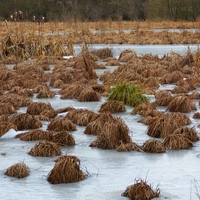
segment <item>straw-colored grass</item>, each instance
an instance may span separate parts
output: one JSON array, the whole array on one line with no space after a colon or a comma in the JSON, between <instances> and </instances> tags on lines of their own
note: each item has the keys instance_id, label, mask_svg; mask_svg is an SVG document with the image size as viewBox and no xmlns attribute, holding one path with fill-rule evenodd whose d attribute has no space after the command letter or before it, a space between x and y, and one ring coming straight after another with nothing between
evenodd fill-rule
<instances>
[{"instance_id":1,"label":"straw-colored grass","mask_svg":"<svg viewBox=\"0 0 200 200\"><path fill-rule=\"evenodd\" d=\"M197 112L193 114L193 118L195 119L199 119L200 117L200 112Z\"/></svg>"},{"instance_id":2,"label":"straw-colored grass","mask_svg":"<svg viewBox=\"0 0 200 200\"><path fill-rule=\"evenodd\" d=\"M177 129L172 133L175 134L181 134L183 135L190 140L190 141L195 142L199 140L199 135L197 131L196 131L194 127L182 127Z\"/></svg>"},{"instance_id":3,"label":"straw-colored grass","mask_svg":"<svg viewBox=\"0 0 200 200\"><path fill-rule=\"evenodd\" d=\"M193 111L191 110L196 110L196 106L195 104L189 97L185 96L175 96L172 101L168 104L167 109L168 110L172 112L176 112L187 113Z\"/></svg>"},{"instance_id":4,"label":"straw-colored grass","mask_svg":"<svg viewBox=\"0 0 200 200\"><path fill-rule=\"evenodd\" d=\"M124 144L131 143L132 141L129 135L129 129L128 127L123 121L120 117L114 117L107 121L102 125L102 126L99 133L97 135L97 139L90 144L90 147L96 147L104 149L115 149L123 143Z\"/></svg>"},{"instance_id":5,"label":"straw-colored grass","mask_svg":"<svg viewBox=\"0 0 200 200\"><path fill-rule=\"evenodd\" d=\"M134 184L126 188L126 189L122 194L122 196L128 197L132 200L150 200L160 196L160 191L157 187L155 191L153 190L151 185L148 185L146 181L144 181L141 179L137 179Z\"/></svg>"},{"instance_id":6,"label":"straw-colored grass","mask_svg":"<svg viewBox=\"0 0 200 200\"><path fill-rule=\"evenodd\" d=\"M156 108L156 106L155 106L149 102L146 102L142 103L134 107L131 113L132 115L136 115L136 114L144 116L146 116L148 111L153 110L157 109Z\"/></svg>"},{"instance_id":7,"label":"straw-colored grass","mask_svg":"<svg viewBox=\"0 0 200 200\"><path fill-rule=\"evenodd\" d=\"M164 145L161 141L153 139L148 139L150 140L145 141L143 145L142 144L142 149L144 152L153 153L162 153L166 152L165 146Z\"/></svg>"},{"instance_id":8,"label":"straw-colored grass","mask_svg":"<svg viewBox=\"0 0 200 200\"><path fill-rule=\"evenodd\" d=\"M32 147L30 151L29 150L28 154L35 157L37 156L39 157L43 157L60 156L61 154L61 149L59 145L58 144L51 141L39 141L41 142L36 143L34 147Z\"/></svg>"},{"instance_id":9,"label":"straw-colored grass","mask_svg":"<svg viewBox=\"0 0 200 200\"><path fill-rule=\"evenodd\" d=\"M42 124L40 120L36 117L32 115L24 113L17 113L15 114L10 118L10 122L17 126L18 131L19 130L34 129L36 129L42 127Z\"/></svg>"},{"instance_id":10,"label":"straw-colored grass","mask_svg":"<svg viewBox=\"0 0 200 200\"><path fill-rule=\"evenodd\" d=\"M22 178L26 177L30 174L30 170L28 166L23 162L19 162L21 163L17 163L13 165L6 169L6 171L4 173L5 175L18 178Z\"/></svg>"},{"instance_id":11,"label":"straw-colored grass","mask_svg":"<svg viewBox=\"0 0 200 200\"><path fill-rule=\"evenodd\" d=\"M100 99L100 95L94 90L90 87L86 87L82 90L81 91L77 99L81 102L95 101L99 101Z\"/></svg>"},{"instance_id":12,"label":"straw-colored grass","mask_svg":"<svg viewBox=\"0 0 200 200\"><path fill-rule=\"evenodd\" d=\"M165 147L166 148L170 150L175 150L188 149L192 147L193 147L193 142L186 137L185 135L181 134L170 134L172 135L166 136L166 137L163 142L163 143Z\"/></svg>"},{"instance_id":13,"label":"straw-colored grass","mask_svg":"<svg viewBox=\"0 0 200 200\"><path fill-rule=\"evenodd\" d=\"M0 115L8 114L12 114L16 113L16 109L15 108L12 104L13 103L7 102L9 103L1 103L0 101Z\"/></svg>"},{"instance_id":14,"label":"straw-colored grass","mask_svg":"<svg viewBox=\"0 0 200 200\"><path fill-rule=\"evenodd\" d=\"M52 138L53 134L51 132L47 131L39 130L40 129L36 130L32 130L27 132L17 134L15 137L15 138L19 138L20 140L27 141L42 140L50 140Z\"/></svg>"},{"instance_id":15,"label":"straw-colored grass","mask_svg":"<svg viewBox=\"0 0 200 200\"><path fill-rule=\"evenodd\" d=\"M76 125L69 120L68 118L58 117L53 119L52 120L47 127L47 130L56 132L63 131L75 131L76 129Z\"/></svg>"},{"instance_id":16,"label":"straw-colored grass","mask_svg":"<svg viewBox=\"0 0 200 200\"><path fill-rule=\"evenodd\" d=\"M75 144L75 140L73 136L73 135L66 131L63 131L59 132L53 135L52 139L50 140L62 146L74 146Z\"/></svg>"},{"instance_id":17,"label":"straw-colored grass","mask_svg":"<svg viewBox=\"0 0 200 200\"><path fill-rule=\"evenodd\" d=\"M114 100L107 100L106 102L102 104L99 110L99 112L112 112L110 113L125 112L126 110L126 108L123 102Z\"/></svg>"},{"instance_id":18,"label":"straw-colored grass","mask_svg":"<svg viewBox=\"0 0 200 200\"><path fill-rule=\"evenodd\" d=\"M104 59L109 57L113 57L113 53L112 49L108 48L102 48L104 49L100 49L91 51L89 52L97 56L98 56L99 59Z\"/></svg>"},{"instance_id":19,"label":"straw-colored grass","mask_svg":"<svg viewBox=\"0 0 200 200\"><path fill-rule=\"evenodd\" d=\"M56 160L56 163L53 168L48 175L47 179L51 184L55 184L68 183L78 182L85 179L85 174L80 168L80 161L77 157L73 156L62 156Z\"/></svg>"},{"instance_id":20,"label":"straw-colored grass","mask_svg":"<svg viewBox=\"0 0 200 200\"><path fill-rule=\"evenodd\" d=\"M32 115L39 115L44 111L49 110L53 112L54 110L50 103L40 102L32 102L27 108L27 109L26 113Z\"/></svg>"},{"instance_id":21,"label":"straw-colored grass","mask_svg":"<svg viewBox=\"0 0 200 200\"><path fill-rule=\"evenodd\" d=\"M7 132L11 129L14 129L16 132L18 130L17 125L14 124L8 121L1 121L0 124L0 137L1 137Z\"/></svg>"},{"instance_id":22,"label":"straw-colored grass","mask_svg":"<svg viewBox=\"0 0 200 200\"><path fill-rule=\"evenodd\" d=\"M142 151L140 146L135 143L136 142L132 142L126 143L126 144L121 141L120 140L120 145L115 149L120 152L133 151Z\"/></svg>"}]
</instances>

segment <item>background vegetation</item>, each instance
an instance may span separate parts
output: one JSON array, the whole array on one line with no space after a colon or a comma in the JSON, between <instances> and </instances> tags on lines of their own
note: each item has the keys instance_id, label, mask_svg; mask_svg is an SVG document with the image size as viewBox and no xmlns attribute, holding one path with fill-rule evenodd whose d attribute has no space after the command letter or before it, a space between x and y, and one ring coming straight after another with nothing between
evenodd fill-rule
<instances>
[{"instance_id":1,"label":"background vegetation","mask_svg":"<svg viewBox=\"0 0 200 200\"><path fill-rule=\"evenodd\" d=\"M35 15L37 20L41 19L42 16L44 16L46 21L67 21L71 20L76 21L86 21L109 20L148 20L146 19L155 20L168 20L175 21L182 20L193 21L197 20L200 13L200 0L0 0L0 20L10 20L10 16L16 11L20 10L23 12L24 20L31 20L33 15Z\"/></svg>"}]
</instances>

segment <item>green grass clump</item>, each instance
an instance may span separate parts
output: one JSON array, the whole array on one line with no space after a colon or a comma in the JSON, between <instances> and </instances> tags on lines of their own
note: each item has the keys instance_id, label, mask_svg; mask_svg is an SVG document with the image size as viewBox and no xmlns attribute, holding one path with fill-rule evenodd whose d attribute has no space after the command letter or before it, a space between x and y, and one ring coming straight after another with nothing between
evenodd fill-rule
<instances>
[{"instance_id":1,"label":"green grass clump","mask_svg":"<svg viewBox=\"0 0 200 200\"><path fill-rule=\"evenodd\" d=\"M126 83L121 83L117 84L111 88L108 95L108 99L111 100L115 100L122 101L125 103L123 104L129 105L134 107L140 104L141 103L146 102L148 100L146 96L145 96L141 93L141 89L136 85L129 83L128 83L124 82Z\"/></svg>"}]
</instances>

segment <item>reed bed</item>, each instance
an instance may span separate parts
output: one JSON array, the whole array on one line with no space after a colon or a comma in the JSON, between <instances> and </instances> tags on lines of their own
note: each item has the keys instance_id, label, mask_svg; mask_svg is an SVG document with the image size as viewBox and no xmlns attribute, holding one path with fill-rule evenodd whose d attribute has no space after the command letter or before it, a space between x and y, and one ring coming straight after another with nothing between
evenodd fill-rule
<instances>
[{"instance_id":1,"label":"reed bed","mask_svg":"<svg viewBox=\"0 0 200 200\"><path fill-rule=\"evenodd\" d=\"M29 150L28 154L34 157L38 156L39 157L43 157L60 156L61 154L61 149L59 145L58 144L51 141L41 141L37 143L36 143L34 147L32 147L30 151Z\"/></svg>"},{"instance_id":2,"label":"reed bed","mask_svg":"<svg viewBox=\"0 0 200 200\"><path fill-rule=\"evenodd\" d=\"M37 130L33 130L26 132L17 134L15 137L16 138L18 138L23 141L27 141L42 140L52 140L50 139L54 136L53 135L51 132L47 131L39 130L39 129Z\"/></svg>"},{"instance_id":3,"label":"reed bed","mask_svg":"<svg viewBox=\"0 0 200 200\"><path fill-rule=\"evenodd\" d=\"M125 191L122 194L122 196L128 197L132 200L150 200L152 199L160 196L160 191L157 187L155 191L153 190L151 185L148 185L146 181L144 181L141 179L137 179L133 185L127 187Z\"/></svg>"},{"instance_id":4,"label":"reed bed","mask_svg":"<svg viewBox=\"0 0 200 200\"><path fill-rule=\"evenodd\" d=\"M76 125L69 120L69 119L61 117L56 118L52 119L47 127L47 130L50 131L58 132L61 131L75 131L76 129Z\"/></svg>"},{"instance_id":5,"label":"reed bed","mask_svg":"<svg viewBox=\"0 0 200 200\"><path fill-rule=\"evenodd\" d=\"M142 146L142 150L145 152L152 153L162 153L166 152L166 149L164 145L161 141L153 139L148 139L150 140L145 141Z\"/></svg>"},{"instance_id":6,"label":"reed bed","mask_svg":"<svg viewBox=\"0 0 200 200\"><path fill-rule=\"evenodd\" d=\"M24 162L19 162L21 163L17 163L13 165L6 169L6 171L4 173L5 175L18 178L23 178L27 177L30 173L30 169L29 168Z\"/></svg>"},{"instance_id":7,"label":"reed bed","mask_svg":"<svg viewBox=\"0 0 200 200\"><path fill-rule=\"evenodd\" d=\"M35 129L42 127L42 124L40 120L36 117L32 115L24 113L17 113L15 114L11 117L9 121L15 125L16 125L18 130Z\"/></svg>"},{"instance_id":8,"label":"reed bed","mask_svg":"<svg viewBox=\"0 0 200 200\"><path fill-rule=\"evenodd\" d=\"M80 160L75 156L60 156L56 161L56 163L53 168L48 175L47 180L52 184L70 183L77 182L84 180L86 176L84 172L81 170L80 165Z\"/></svg>"}]
</instances>

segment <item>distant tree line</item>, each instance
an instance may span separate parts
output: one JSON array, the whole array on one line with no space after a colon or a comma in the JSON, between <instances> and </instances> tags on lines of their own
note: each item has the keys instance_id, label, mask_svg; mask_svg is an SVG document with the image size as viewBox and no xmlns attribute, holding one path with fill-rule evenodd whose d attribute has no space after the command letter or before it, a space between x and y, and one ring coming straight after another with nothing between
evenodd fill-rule
<instances>
[{"instance_id":1,"label":"distant tree line","mask_svg":"<svg viewBox=\"0 0 200 200\"><path fill-rule=\"evenodd\" d=\"M32 20L34 15L36 20L44 17L46 21L66 21L70 20L77 21L87 21L110 20L145 20L149 19L154 20L170 20L175 21L180 20L195 21L200 14L200 0L0 0L0 20L10 20L13 13L21 11L23 14L23 20Z\"/></svg>"}]
</instances>

